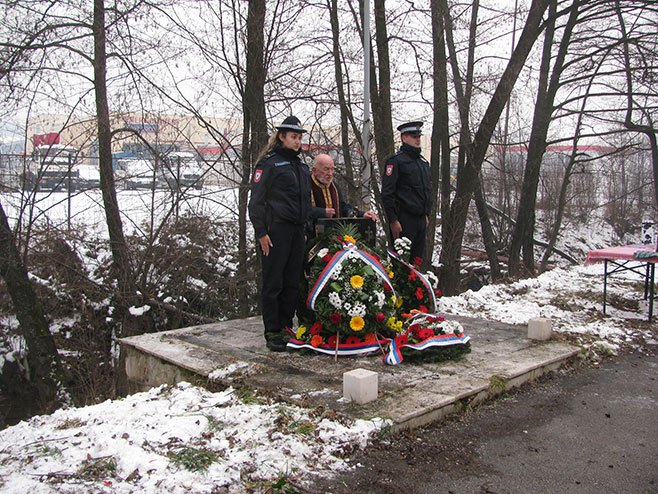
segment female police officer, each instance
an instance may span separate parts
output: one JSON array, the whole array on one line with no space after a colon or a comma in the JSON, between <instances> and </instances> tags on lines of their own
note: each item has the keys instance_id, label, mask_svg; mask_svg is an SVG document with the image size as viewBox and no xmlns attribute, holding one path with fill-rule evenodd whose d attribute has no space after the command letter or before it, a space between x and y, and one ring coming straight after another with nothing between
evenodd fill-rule
<instances>
[{"instance_id":1,"label":"female police officer","mask_svg":"<svg viewBox=\"0 0 658 494\"><path fill-rule=\"evenodd\" d=\"M286 350L286 342L283 336L284 328L291 328L298 296L299 283L302 273L305 248L305 225L310 212L310 174L307 166L300 161L301 136L305 131L296 117L290 115L279 125L257 161L251 184L251 195L248 207L249 215L262 251L262 313L267 347L271 350L281 352Z\"/></svg>"}]
</instances>

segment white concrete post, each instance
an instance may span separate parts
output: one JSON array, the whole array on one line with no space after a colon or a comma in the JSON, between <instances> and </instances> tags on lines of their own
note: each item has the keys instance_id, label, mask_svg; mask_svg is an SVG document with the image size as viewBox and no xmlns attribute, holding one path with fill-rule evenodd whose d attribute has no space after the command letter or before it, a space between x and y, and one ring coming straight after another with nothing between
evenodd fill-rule
<instances>
[{"instance_id":1,"label":"white concrete post","mask_svg":"<svg viewBox=\"0 0 658 494\"><path fill-rule=\"evenodd\" d=\"M538 340L547 340L551 338L552 330L552 320L549 318L538 317L536 318L529 319L528 324L528 338Z\"/></svg>"},{"instance_id":2,"label":"white concrete post","mask_svg":"<svg viewBox=\"0 0 658 494\"><path fill-rule=\"evenodd\" d=\"M359 404L364 404L377 399L378 395L378 373L361 368L343 373L343 397Z\"/></svg>"}]
</instances>

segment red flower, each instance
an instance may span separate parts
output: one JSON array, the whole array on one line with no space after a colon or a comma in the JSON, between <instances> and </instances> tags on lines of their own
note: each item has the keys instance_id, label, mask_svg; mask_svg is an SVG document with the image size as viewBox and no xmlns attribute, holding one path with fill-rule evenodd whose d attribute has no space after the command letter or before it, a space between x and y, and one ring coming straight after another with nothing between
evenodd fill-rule
<instances>
[{"instance_id":1,"label":"red flower","mask_svg":"<svg viewBox=\"0 0 658 494\"><path fill-rule=\"evenodd\" d=\"M332 347L335 348L337 339L337 335L333 335L329 337L327 341L327 344Z\"/></svg>"},{"instance_id":2,"label":"red flower","mask_svg":"<svg viewBox=\"0 0 658 494\"><path fill-rule=\"evenodd\" d=\"M378 339L375 333L367 333L364 338L364 342L367 344L372 344L377 343Z\"/></svg>"},{"instance_id":3,"label":"red flower","mask_svg":"<svg viewBox=\"0 0 658 494\"><path fill-rule=\"evenodd\" d=\"M414 271L410 271L408 278L409 281L415 281L417 279L416 272Z\"/></svg>"},{"instance_id":4,"label":"red flower","mask_svg":"<svg viewBox=\"0 0 658 494\"><path fill-rule=\"evenodd\" d=\"M311 335L317 335L321 332L322 328L322 324L319 322L315 322L311 327L309 331Z\"/></svg>"},{"instance_id":5,"label":"red flower","mask_svg":"<svg viewBox=\"0 0 658 494\"><path fill-rule=\"evenodd\" d=\"M436 297L441 297L442 295L442 293L441 289L435 289L434 292Z\"/></svg>"},{"instance_id":6,"label":"red flower","mask_svg":"<svg viewBox=\"0 0 658 494\"><path fill-rule=\"evenodd\" d=\"M356 336L348 336L345 342L348 345L352 345L361 344L362 342L360 338Z\"/></svg>"},{"instance_id":7,"label":"red flower","mask_svg":"<svg viewBox=\"0 0 658 494\"><path fill-rule=\"evenodd\" d=\"M333 312L329 317L329 319L332 324L337 325L341 323L342 321L342 317L339 313L335 312Z\"/></svg>"},{"instance_id":8,"label":"red flower","mask_svg":"<svg viewBox=\"0 0 658 494\"><path fill-rule=\"evenodd\" d=\"M419 257L415 257L413 261L413 265L418 269L422 264L423 263L423 259Z\"/></svg>"},{"instance_id":9,"label":"red flower","mask_svg":"<svg viewBox=\"0 0 658 494\"><path fill-rule=\"evenodd\" d=\"M424 328L419 331L418 335L420 340L422 341L433 336L434 336L434 332L430 329L428 328Z\"/></svg>"},{"instance_id":10,"label":"red flower","mask_svg":"<svg viewBox=\"0 0 658 494\"><path fill-rule=\"evenodd\" d=\"M415 295L418 300L422 300L424 296L423 291L420 287L418 287L415 292Z\"/></svg>"},{"instance_id":11,"label":"red flower","mask_svg":"<svg viewBox=\"0 0 658 494\"><path fill-rule=\"evenodd\" d=\"M428 308L424 305L420 305L419 309L417 309L421 312L426 313L428 312Z\"/></svg>"},{"instance_id":12,"label":"red flower","mask_svg":"<svg viewBox=\"0 0 658 494\"><path fill-rule=\"evenodd\" d=\"M326 253L321 259L323 262L327 263L332 259L332 255L330 253Z\"/></svg>"},{"instance_id":13,"label":"red flower","mask_svg":"<svg viewBox=\"0 0 658 494\"><path fill-rule=\"evenodd\" d=\"M378 312L375 316L377 323L381 323L385 320L386 316L382 312Z\"/></svg>"},{"instance_id":14,"label":"red flower","mask_svg":"<svg viewBox=\"0 0 658 494\"><path fill-rule=\"evenodd\" d=\"M399 347L406 346L408 343L408 337L406 333L395 338L395 341L398 346Z\"/></svg>"},{"instance_id":15,"label":"red flower","mask_svg":"<svg viewBox=\"0 0 658 494\"><path fill-rule=\"evenodd\" d=\"M310 343L313 347L317 347L321 345L323 341L321 336L316 334L311 338Z\"/></svg>"}]
</instances>

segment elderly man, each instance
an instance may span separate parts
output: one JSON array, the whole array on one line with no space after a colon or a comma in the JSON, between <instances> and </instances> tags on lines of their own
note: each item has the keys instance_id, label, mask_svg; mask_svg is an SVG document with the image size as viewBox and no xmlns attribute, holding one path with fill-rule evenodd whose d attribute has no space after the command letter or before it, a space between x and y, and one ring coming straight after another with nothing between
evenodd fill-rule
<instances>
[{"instance_id":1,"label":"elderly man","mask_svg":"<svg viewBox=\"0 0 658 494\"><path fill-rule=\"evenodd\" d=\"M373 221L378 221L377 215L371 211L362 212L355 208L345 201L340 190L333 181L335 170L335 165L333 159L328 154L319 154L314 159L311 170L311 202L312 204L311 215L313 222L319 218L331 218L362 217L369 218Z\"/></svg>"},{"instance_id":2,"label":"elderly man","mask_svg":"<svg viewBox=\"0 0 658 494\"><path fill-rule=\"evenodd\" d=\"M319 154L314 158L311 169L311 210L310 214L311 222L309 226L307 248L311 247L315 242L315 224L319 218L347 218L351 217L368 218L377 223L379 217L372 211L361 212L344 200L342 193L338 187L333 181L335 170L335 165L332 157L326 154ZM303 295L299 300L297 308L297 315L300 323L311 324L314 320L313 313L307 309L305 303L308 286L306 278L309 273L310 268L307 262L305 266L305 275L302 279L300 291Z\"/></svg>"}]
</instances>

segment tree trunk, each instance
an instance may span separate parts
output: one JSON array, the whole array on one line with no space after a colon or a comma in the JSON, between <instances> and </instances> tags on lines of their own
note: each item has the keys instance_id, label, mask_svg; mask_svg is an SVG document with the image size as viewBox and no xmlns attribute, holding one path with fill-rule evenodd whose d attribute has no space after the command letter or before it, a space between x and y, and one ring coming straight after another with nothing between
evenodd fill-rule
<instances>
[{"instance_id":1,"label":"tree trunk","mask_svg":"<svg viewBox=\"0 0 658 494\"><path fill-rule=\"evenodd\" d=\"M254 0L249 3L247 19L247 62L245 76L245 88L243 98L242 170L240 186L238 196L238 219L239 227L238 250L238 278L246 281L250 268L247 247L247 202L252 166L260 151L265 147L268 137L264 98L264 90L266 74L264 63L264 36L265 0ZM242 283L245 295L240 297L240 313L243 317L248 315L249 299L246 295L246 283Z\"/></svg>"},{"instance_id":2,"label":"tree trunk","mask_svg":"<svg viewBox=\"0 0 658 494\"><path fill-rule=\"evenodd\" d=\"M121 217L116 194L112 163L110 115L108 101L106 75L105 7L103 0L94 0L94 10L93 19L94 57L93 61L95 97L97 117L100 183L113 261L113 268L117 281L118 294L116 304L116 314L121 322L117 337L133 336L142 332L141 327L129 312L129 307L137 302L137 292L134 282L134 275L130 260L129 250L124 236ZM115 385L118 394L125 394L129 391L125 371L125 352L120 352L116 366Z\"/></svg>"},{"instance_id":3,"label":"tree trunk","mask_svg":"<svg viewBox=\"0 0 658 494\"><path fill-rule=\"evenodd\" d=\"M544 43L537 98L536 102L525 170L516 224L512 237L509 256L509 271L511 276L517 276L521 274L519 259L521 250L523 250L523 271L531 275L535 275L534 236L536 213L536 201L542 160L546 149L548 132L554 108L555 97L559 88L559 81L574 27L578 18L580 0L573 0L570 17L565 28L551 74L550 66L555 26L555 16L557 9L557 0L551 0L549 12L550 21L547 27Z\"/></svg>"},{"instance_id":4,"label":"tree trunk","mask_svg":"<svg viewBox=\"0 0 658 494\"><path fill-rule=\"evenodd\" d=\"M489 259L492 283L501 280L501 272L500 265L498 261L498 255L495 243L495 239L488 212L488 208L484 194L481 181L478 176L478 183L474 191L477 210L481 225L482 237L483 243Z\"/></svg>"},{"instance_id":5,"label":"tree trunk","mask_svg":"<svg viewBox=\"0 0 658 494\"><path fill-rule=\"evenodd\" d=\"M459 287L460 257L464 231L469 206L477 180L489 143L501 114L510 96L514 85L529 53L541 30L541 20L550 0L533 0L522 34L481 121L472 144L467 154L468 158L464 167L458 177L455 197L451 205L448 221L444 221L443 226L445 230L442 254L443 269L442 274L442 287L445 294L450 295L457 294Z\"/></svg>"},{"instance_id":6,"label":"tree trunk","mask_svg":"<svg viewBox=\"0 0 658 494\"><path fill-rule=\"evenodd\" d=\"M426 241L425 250L428 254L428 260L431 264L435 241L437 220L437 212L440 211L442 218L449 208L451 186L450 167L449 117L447 93L447 60L445 48L445 35L444 24L437 0L432 0L431 5L433 49L433 70L434 88L433 92L434 106L434 116L432 129L430 162L431 166L431 190L434 198L438 198L433 203Z\"/></svg>"},{"instance_id":7,"label":"tree trunk","mask_svg":"<svg viewBox=\"0 0 658 494\"><path fill-rule=\"evenodd\" d=\"M377 98L373 102L372 109L377 161L381 167L385 161L395 152L393 135L390 94L390 71L388 37L386 23L385 0L375 0L374 5L377 53L379 84L376 77L371 78L371 83L377 86ZM374 72L374 57L370 57L372 61L371 72Z\"/></svg>"},{"instance_id":8,"label":"tree trunk","mask_svg":"<svg viewBox=\"0 0 658 494\"><path fill-rule=\"evenodd\" d=\"M0 387L8 402L7 406L3 403L0 418L0 424L4 419L11 424L34 415L52 413L60 404L58 390L64 381L57 351L40 303L29 280L27 271L23 264L4 210L0 203L0 270L15 309L18 322L18 331L25 341L26 353L24 360L15 366L15 372L10 371L10 366L6 364L0 375Z\"/></svg>"},{"instance_id":9,"label":"tree trunk","mask_svg":"<svg viewBox=\"0 0 658 494\"><path fill-rule=\"evenodd\" d=\"M341 130L341 146L345 169L345 176L347 184L347 201L352 204L357 204L361 200L359 187L355 184L353 166L351 156L349 132L348 120L349 108L347 102L343 85L342 61L340 47L340 41L339 36L340 30L339 26L337 0L329 0L328 5L332 35L332 50L334 62L334 69L340 114Z\"/></svg>"}]
</instances>

